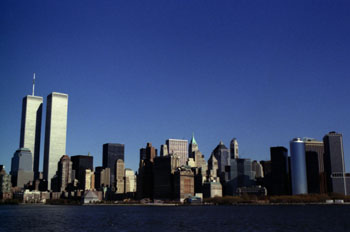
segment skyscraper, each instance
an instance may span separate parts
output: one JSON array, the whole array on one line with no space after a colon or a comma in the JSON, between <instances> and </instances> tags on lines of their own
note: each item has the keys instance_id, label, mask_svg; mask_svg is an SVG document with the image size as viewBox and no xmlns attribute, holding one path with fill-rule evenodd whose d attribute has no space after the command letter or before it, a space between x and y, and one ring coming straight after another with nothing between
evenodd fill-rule
<instances>
[{"instance_id":1,"label":"skyscraper","mask_svg":"<svg viewBox=\"0 0 350 232\"><path fill-rule=\"evenodd\" d=\"M231 159L238 159L239 157L238 142L236 138L235 138L231 140L230 145L230 151Z\"/></svg>"},{"instance_id":2,"label":"skyscraper","mask_svg":"<svg viewBox=\"0 0 350 232\"><path fill-rule=\"evenodd\" d=\"M324 144L322 141L318 141L314 139L308 138L304 138L305 147L306 163L307 171L308 189L308 193L326 193L326 180L324 172Z\"/></svg>"},{"instance_id":3,"label":"skyscraper","mask_svg":"<svg viewBox=\"0 0 350 232\"><path fill-rule=\"evenodd\" d=\"M93 156L87 155L78 155L74 156L71 156L72 166L72 168L75 172L75 179L79 180L78 181L78 188L80 189L84 189L86 184L85 185L86 177L86 170L89 169L92 173L93 169Z\"/></svg>"},{"instance_id":4,"label":"skyscraper","mask_svg":"<svg viewBox=\"0 0 350 232\"><path fill-rule=\"evenodd\" d=\"M228 176L229 174L227 171L225 174L225 168L226 166L230 166L230 152L228 148L224 145L222 141L221 140L218 146L213 150L212 154L214 155L218 162L218 176L219 176L222 183L223 183L228 180Z\"/></svg>"},{"instance_id":5,"label":"skyscraper","mask_svg":"<svg viewBox=\"0 0 350 232\"><path fill-rule=\"evenodd\" d=\"M272 176L271 174L272 182L272 192L269 194L276 195L288 195L290 191L289 190L288 164L288 150L284 147L271 147L270 149L271 161L271 168Z\"/></svg>"},{"instance_id":6,"label":"skyscraper","mask_svg":"<svg viewBox=\"0 0 350 232\"><path fill-rule=\"evenodd\" d=\"M290 142L291 160L291 164L292 186L292 191L293 195L302 194L307 194L307 179L306 170L305 149L305 145L303 141L299 138L296 138L291 141Z\"/></svg>"},{"instance_id":7,"label":"skyscraper","mask_svg":"<svg viewBox=\"0 0 350 232\"><path fill-rule=\"evenodd\" d=\"M111 181L110 187L115 190L116 184L116 163L118 159L120 159L124 162L124 144L112 143L107 143L103 145L103 168L110 168L110 183Z\"/></svg>"},{"instance_id":8,"label":"skyscraper","mask_svg":"<svg viewBox=\"0 0 350 232\"><path fill-rule=\"evenodd\" d=\"M20 143L19 148L27 148L31 151L32 157L31 170L34 171L35 178L38 178L39 172L40 148L41 129L42 119L42 110L43 98L38 96L34 96L34 91L33 95L29 95L23 98L22 105L21 131L20 136Z\"/></svg>"},{"instance_id":9,"label":"skyscraper","mask_svg":"<svg viewBox=\"0 0 350 232\"><path fill-rule=\"evenodd\" d=\"M47 96L47 100L46 123L45 130L45 135L44 158L44 179L46 179L48 184L48 189L51 189L51 179L55 174L57 170L57 164L62 156L66 154L66 144L67 122L68 100L68 95L61 93L54 92Z\"/></svg>"},{"instance_id":10,"label":"skyscraper","mask_svg":"<svg viewBox=\"0 0 350 232\"><path fill-rule=\"evenodd\" d=\"M60 160L58 164L57 179L58 177L58 191L60 192L65 191L69 184L70 184L75 180L72 180L72 162L69 157L70 156L64 155L63 155Z\"/></svg>"},{"instance_id":11,"label":"skyscraper","mask_svg":"<svg viewBox=\"0 0 350 232\"><path fill-rule=\"evenodd\" d=\"M186 165L186 164L188 157L188 152L187 145L188 147L188 142L187 140L173 139L168 139L166 142L168 149L168 153L179 157L180 166Z\"/></svg>"},{"instance_id":12,"label":"skyscraper","mask_svg":"<svg viewBox=\"0 0 350 232\"><path fill-rule=\"evenodd\" d=\"M31 167L32 161L32 155L29 149L25 148L19 148L14 154L11 164L11 171L12 185L15 186L23 188L28 182L33 181L33 177L34 175Z\"/></svg>"},{"instance_id":13,"label":"skyscraper","mask_svg":"<svg viewBox=\"0 0 350 232\"><path fill-rule=\"evenodd\" d=\"M346 185L345 170L344 160L343 143L342 134L334 132L331 132L323 137L325 151L324 162L325 171L326 175L328 192L340 193L346 195L347 193Z\"/></svg>"}]
</instances>

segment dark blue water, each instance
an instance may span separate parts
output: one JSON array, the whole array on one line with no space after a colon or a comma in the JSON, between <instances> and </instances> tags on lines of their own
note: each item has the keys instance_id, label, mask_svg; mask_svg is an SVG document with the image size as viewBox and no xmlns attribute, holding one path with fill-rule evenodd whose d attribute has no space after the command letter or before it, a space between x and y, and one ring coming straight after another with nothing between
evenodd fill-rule
<instances>
[{"instance_id":1,"label":"dark blue water","mask_svg":"<svg viewBox=\"0 0 350 232\"><path fill-rule=\"evenodd\" d=\"M0 232L15 231L33 231L37 232L46 231L63 231L67 232L80 231L159 231L231 231L251 232L260 231L312 232L317 231L338 232L350 232L350 205L334 205L258 206L249 205L235 206L204 206L182 207L156 207L134 206L61 206L39 205L21 205L19 206L0 206Z\"/></svg>"}]
</instances>

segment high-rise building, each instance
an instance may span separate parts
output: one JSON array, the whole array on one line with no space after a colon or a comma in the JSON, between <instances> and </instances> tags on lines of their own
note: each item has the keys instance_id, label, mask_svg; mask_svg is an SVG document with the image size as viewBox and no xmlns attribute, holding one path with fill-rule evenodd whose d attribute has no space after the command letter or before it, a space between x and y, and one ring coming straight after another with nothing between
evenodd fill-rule
<instances>
[{"instance_id":1,"label":"high-rise building","mask_svg":"<svg viewBox=\"0 0 350 232\"><path fill-rule=\"evenodd\" d=\"M86 170L89 169L92 173L93 171L93 156L87 155L78 155L74 156L71 156L72 166L72 168L75 172L75 179L79 180L78 181L78 188L81 189L85 189L86 183L85 184L86 178Z\"/></svg>"},{"instance_id":2,"label":"high-rise building","mask_svg":"<svg viewBox=\"0 0 350 232\"><path fill-rule=\"evenodd\" d=\"M181 166L175 171L174 176L174 197L175 199L181 201L179 202L184 202L185 199L191 197L195 195L194 186L194 175L190 168L187 166Z\"/></svg>"},{"instance_id":3,"label":"high-rise building","mask_svg":"<svg viewBox=\"0 0 350 232\"><path fill-rule=\"evenodd\" d=\"M48 184L48 189L51 189L51 178L56 174L57 168L57 164L62 156L66 154L66 145L67 123L68 99L68 95L61 93L53 92L47 98L46 122L45 131L44 161L44 179L46 179Z\"/></svg>"},{"instance_id":4,"label":"high-rise building","mask_svg":"<svg viewBox=\"0 0 350 232\"><path fill-rule=\"evenodd\" d=\"M186 165L186 164L188 157L188 150L187 145L188 147L188 142L187 140L173 139L167 139L166 142L168 150L168 154L174 155L179 157L180 166Z\"/></svg>"},{"instance_id":5,"label":"high-rise building","mask_svg":"<svg viewBox=\"0 0 350 232\"><path fill-rule=\"evenodd\" d=\"M272 176L271 174L272 182L272 190L270 194L273 195L286 195L290 194L289 186L290 186L289 182L288 167L288 152L287 148L279 146L280 147L271 147L270 149L271 161L271 168Z\"/></svg>"},{"instance_id":6,"label":"high-rise building","mask_svg":"<svg viewBox=\"0 0 350 232\"><path fill-rule=\"evenodd\" d=\"M231 159L238 159L239 157L238 142L236 138L235 138L231 140L230 145L230 151Z\"/></svg>"},{"instance_id":7,"label":"high-rise building","mask_svg":"<svg viewBox=\"0 0 350 232\"><path fill-rule=\"evenodd\" d=\"M214 155L218 162L218 176L220 177L221 183L223 183L228 180L229 173L225 171L226 166L230 166L230 152L228 148L224 145L222 141L221 140L218 146L213 150L212 154Z\"/></svg>"},{"instance_id":8,"label":"high-rise building","mask_svg":"<svg viewBox=\"0 0 350 232\"><path fill-rule=\"evenodd\" d=\"M331 132L323 137L325 151L324 160L324 165L327 182L328 193L329 192L337 193L347 195L346 182L345 169L344 158L343 143L342 134L334 132Z\"/></svg>"},{"instance_id":9,"label":"high-rise building","mask_svg":"<svg viewBox=\"0 0 350 232\"><path fill-rule=\"evenodd\" d=\"M22 114L21 123L20 144L19 148L28 148L32 155L32 160L31 169L34 173L36 180L39 176L39 171L40 149L41 128L42 120L42 112L43 98L38 96L30 95L24 97L22 103Z\"/></svg>"},{"instance_id":10,"label":"high-rise building","mask_svg":"<svg viewBox=\"0 0 350 232\"><path fill-rule=\"evenodd\" d=\"M72 174L72 162L69 157L70 156L64 155L63 155L60 160L58 164L57 179L58 177L58 188L60 192L65 191L69 184L73 183L74 181Z\"/></svg>"},{"instance_id":11,"label":"high-rise building","mask_svg":"<svg viewBox=\"0 0 350 232\"><path fill-rule=\"evenodd\" d=\"M30 150L26 148L20 148L14 153L11 164L12 185L15 186L23 188L28 182L33 181L34 175L32 168L32 155Z\"/></svg>"},{"instance_id":12,"label":"high-rise building","mask_svg":"<svg viewBox=\"0 0 350 232\"><path fill-rule=\"evenodd\" d=\"M199 150L198 147L198 145L194 137L194 133L192 136L192 137L189 147L189 157L192 158L196 158L192 155L194 155L194 152Z\"/></svg>"},{"instance_id":13,"label":"high-rise building","mask_svg":"<svg viewBox=\"0 0 350 232\"><path fill-rule=\"evenodd\" d=\"M103 190L104 187L110 187L110 170L109 168L97 167L95 169L95 189L99 190Z\"/></svg>"},{"instance_id":14,"label":"high-rise building","mask_svg":"<svg viewBox=\"0 0 350 232\"><path fill-rule=\"evenodd\" d=\"M128 168L126 168L125 171L125 193L135 193L136 191L136 187L137 183L136 182L136 176L134 171Z\"/></svg>"},{"instance_id":15,"label":"high-rise building","mask_svg":"<svg viewBox=\"0 0 350 232\"><path fill-rule=\"evenodd\" d=\"M137 196L139 199L144 198L153 198L153 187L154 189L153 182L153 166L154 160L157 155L157 150L153 147L151 143L147 143L147 144L146 148L141 148L140 151L140 161L138 174L137 185Z\"/></svg>"},{"instance_id":16,"label":"high-rise building","mask_svg":"<svg viewBox=\"0 0 350 232\"><path fill-rule=\"evenodd\" d=\"M123 194L125 189L125 185L124 187L125 181L125 168L124 161L120 159L119 158L116 162L115 167L116 165L115 169L116 173L115 172L116 180L116 193L119 194Z\"/></svg>"},{"instance_id":17,"label":"high-rise building","mask_svg":"<svg viewBox=\"0 0 350 232\"><path fill-rule=\"evenodd\" d=\"M306 163L307 175L308 189L308 193L327 193L326 188L326 180L324 170L324 144L322 141L318 141L314 139L308 138L304 138L305 147Z\"/></svg>"},{"instance_id":18,"label":"high-rise building","mask_svg":"<svg viewBox=\"0 0 350 232\"><path fill-rule=\"evenodd\" d=\"M94 190L95 184L95 177L94 172L90 169L86 169L85 171L84 184L84 188L82 189L87 190Z\"/></svg>"},{"instance_id":19,"label":"high-rise building","mask_svg":"<svg viewBox=\"0 0 350 232\"><path fill-rule=\"evenodd\" d=\"M248 159L243 159L237 158L239 159L230 159L231 163L230 176L228 181L226 184L226 193L230 195L236 195L237 193L237 189L241 187L250 187L254 185L255 183L255 175L256 175L252 168L252 160Z\"/></svg>"},{"instance_id":20,"label":"high-rise building","mask_svg":"<svg viewBox=\"0 0 350 232\"><path fill-rule=\"evenodd\" d=\"M125 147L124 144L112 143L107 143L103 145L103 168L110 168L110 178L111 184L110 182L110 187L115 190L116 186L116 163L118 159L124 161L124 151Z\"/></svg>"},{"instance_id":21,"label":"high-rise building","mask_svg":"<svg viewBox=\"0 0 350 232\"><path fill-rule=\"evenodd\" d=\"M290 140L291 162L291 166L292 194L294 195L303 194L307 194L307 179L306 168L305 149L305 145L303 140L299 138L296 138L291 141Z\"/></svg>"}]
</instances>

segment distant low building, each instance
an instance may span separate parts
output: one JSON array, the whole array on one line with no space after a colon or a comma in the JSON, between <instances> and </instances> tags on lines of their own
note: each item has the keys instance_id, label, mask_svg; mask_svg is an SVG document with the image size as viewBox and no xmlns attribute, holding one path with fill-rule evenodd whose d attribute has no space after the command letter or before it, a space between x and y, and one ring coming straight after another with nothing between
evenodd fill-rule
<instances>
[{"instance_id":1,"label":"distant low building","mask_svg":"<svg viewBox=\"0 0 350 232\"><path fill-rule=\"evenodd\" d=\"M89 190L88 192L87 190L82 198L82 203L84 204L88 204L101 202L101 198L99 196L98 192ZM100 195L102 196L101 193Z\"/></svg>"},{"instance_id":2,"label":"distant low building","mask_svg":"<svg viewBox=\"0 0 350 232\"><path fill-rule=\"evenodd\" d=\"M223 196L222 191L222 186L220 182L216 182L210 181L212 182L205 182L203 185L203 197L206 198L221 197Z\"/></svg>"},{"instance_id":3,"label":"distant low building","mask_svg":"<svg viewBox=\"0 0 350 232\"><path fill-rule=\"evenodd\" d=\"M12 187L11 180L11 175L7 174L3 165L0 165L0 199L10 199L12 198L11 187Z\"/></svg>"}]
</instances>

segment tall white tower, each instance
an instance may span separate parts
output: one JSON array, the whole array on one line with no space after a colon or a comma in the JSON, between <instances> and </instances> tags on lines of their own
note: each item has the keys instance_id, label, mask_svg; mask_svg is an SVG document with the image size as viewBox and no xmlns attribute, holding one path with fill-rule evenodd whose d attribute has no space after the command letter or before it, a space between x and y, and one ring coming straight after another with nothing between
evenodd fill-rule
<instances>
[{"instance_id":1,"label":"tall white tower","mask_svg":"<svg viewBox=\"0 0 350 232\"><path fill-rule=\"evenodd\" d=\"M44 158L44 179L46 179L48 184L48 189L51 189L51 179L55 174L57 170L57 165L61 157L66 154L66 142L67 122L68 100L68 95L61 93L54 92L47 96L47 100L46 123L45 130L45 135Z\"/></svg>"},{"instance_id":2,"label":"tall white tower","mask_svg":"<svg viewBox=\"0 0 350 232\"><path fill-rule=\"evenodd\" d=\"M21 129L20 136L20 141L19 148L25 148L29 149L32 155L32 166L29 168L34 171L34 177L38 179L39 173L40 147L41 130L42 118L42 110L43 98L38 96L34 96L34 87L35 73L33 79L33 90L32 95L28 95L23 98L22 105Z\"/></svg>"}]
</instances>

